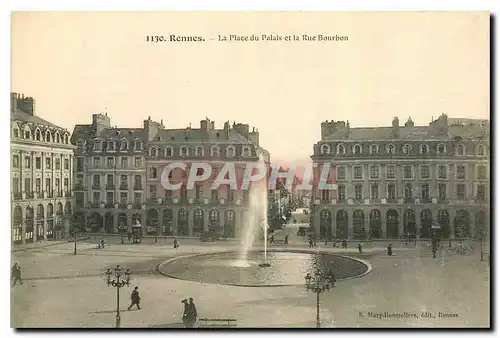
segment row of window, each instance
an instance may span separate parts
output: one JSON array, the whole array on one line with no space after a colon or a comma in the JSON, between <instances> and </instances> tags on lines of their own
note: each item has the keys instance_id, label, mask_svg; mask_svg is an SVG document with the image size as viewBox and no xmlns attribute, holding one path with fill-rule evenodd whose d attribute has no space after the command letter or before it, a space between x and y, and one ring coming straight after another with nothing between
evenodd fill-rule
<instances>
[{"instance_id":1,"label":"row of window","mask_svg":"<svg viewBox=\"0 0 500 338\"><path fill-rule=\"evenodd\" d=\"M110 157L105 158L99 157L92 157L91 166L95 168L101 168L105 163L104 167L109 168L141 168L143 165L143 157L133 157L133 158L133 162L131 165L130 161L132 158L126 157L125 156L120 158ZM76 157L76 171L84 171L85 165L85 157Z\"/></svg>"},{"instance_id":2,"label":"row of window","mask_svg":"<svg viewBox=\"0 0 500 338\"><path fill-rule=\"evenodd\" d=\"M328 144L322 144L320 147L320 155L346 155L348 147L343 144L338 144L336 147L336 152L334 153L331 146ZM465 145L460 144L455 147L454 155L461 156L467 155ZM399 148L403 153L409 155L415 152L411 144L404 144ZM385 146L385 152L388 154L395 154L398 150L397 146L391 143ZM363 154L363 146L359 144L356 144L351 146L351 154ZM425 144L422 144L417 148L417 152L421 154L427 154L431 151L429 145ZM475 148L475 154L479 156L486 156L486 150L484 145L477 145ZM436 150L437 154L444 155L447 153L447 149L446 145L441 143L441 144L436 145ZM369 148L364 150L367 151L371 154L379 154L379 145L374 144L367 147Z\"/></svg>"},{"instance_id":3,"label":"row of window","mask_svg":"<svg viewBox=\"0 0 500 338\"><path fill-rule=\"evenodd\" d=\"M23 191L27 193L34 191L40 193L42 190L42 178L36 178L33 180L30 178L24 178L24 185L21 190L21 182L19 178L12 178L12 191L15 195ZM56 191L61 191L61 179L56 177L53 181L51 178L45 178L45 191L49 192ZM64 191L69 191L69 178L64 178L63 183ZM33 181L35 183L33 191Z\"/></svg>"},{"instance_id":4,"label":"row of window","mask_svg":"<svg viewBox=\"0 0 500 338\"><path fill-rule=\"evenodd\" d=\"M51 170L54 162L55 170L61 170L61 158L57 157L53 159L49 157L45 157L45 169ZM32 157L29 155L24 156L23 169L32 169ZM20 168L21 164L20 159L20 155L14 154L12 157L12 168ZM34 169L42 169L42 157L34 157ZM63 165L64 170L69 170L70 165L69 158L64 158Z\"/></svg>"},{"instance_id":5,"label":"row of window","mask_svg":"<svg viewBox=\"0 0 500 338\"><path fill-rule=\"evenodd\" d=\"M129 140L121 140L118 148L118 141L108 141L106 144L106 152L127 151L131 150L138 151L142 151L142 141L138 140L134 141L133 145L133 149L129 148ZM171 157L175 155L174 147L168 146L164 148L154 146L149 149L149 156L154 157ZM194 150L187 146L181 146L178 150L179 156L205 156L205 148L202 146L196 146ZM210 147L209 152L210 156L215 157L219 157L221 153L220 146L214 145ZM236 146L230 145L225 148L226 156L231 158L236 156ZM251 157L251 146L243 146L241 150L241 157ZM103 141L98 140L93 143L93 151L98 152L103 151ZM85 140L77 140L77 148L82 151L85 147Z\"/></svg>"},{"instance_id":6,"label":"row of window","mask_svg":"<svg viewBox=\"0 0 500 338\"><path fill-rule=\"evenodd\" d=\"M44 142L51 142L61 144L69 144L69 134L65 132L62 136L57 130L53 134L49 129L43 132L38 128L35 129L34 134L28 126L25 126L24 130L21 133L21 130L17 128L13 128L13 136L16 138L21 138L39 141Z\"/></svg>"},{"instance_id":7,"label":"row of window","mask_svg":"<svg viewBox=\"0 0 500 338\"><path fill-rule=\"evenodd\" d=\"M404 194L403 198L409 200L415 198L421 198L424 203L430 201L429 188L429 184L425 183L417 187L410 183L404 184ZM386 192L387 192L386 198L392 202L398 198L396 183L388 183ZM476 200L482 201L486 201L486 184L476 184ZM461 200L467 200L466 186L465 184L456 184L456 199ZM363 184L354 184L354 200L361 200L367 198L363 194ZM438 184L438 200L447 200L449 197L447 193L447 184ZM379 190L380 186L377 184L371 184L369 199L380 199ZM339 201L346 201L347 197L345 185L338 185L337 196ZM324 202L329 202L332 194L329 190L321 190L321 200Z\"/></svg>"},{"instance_id":8,"label":"row of window","mask_svg":"<svg viewBox=\"0 0 500 338\"><path fill-rule=\"evenodd\" d=\"M224 194L220 195L223 197L220 197L218 190L211 190L210 196L210 200L218 202L219 198L223 198L230 202L234 200L234 191L230 189L225 189ZM199 201L205 198L204 189L203 185L199 184L195 186L195 194L194 198ZM158 185L150 185L149 190L149 198L155 199L163 196L158 195ZM187 190L184 185L181 189L180 195L182 201L184 195L187 199ZM243 191L243 201L248 203L249 199L249 191ZM165 198L172 198L172 190L164 189L165 193Z\"/></svg>"},{"instance_id":9,"label":"row of window","mask_svg":"<svg viewBox=\"0 0 500 338\"><path fill-rule=\"evenodd\" d=\"M467 179L466 171L467 167L464 165L455 165L455 179ZM429 179L431 176L431 169L429 165L419 165L419 177L422 179ZM377 179L381 178L380 167L379 165L369 165L369 179ZM476 176L477 180L482 180L487 179L487 167L484 165L476 165ZM402 165L403 172L402 179L414 179L414 170L412 165ZM364 173L363 166L353 166L352 176L354 180L360 180L364 179ZM437 168L437 179L448 179L448 165L439 165ZM395 165L386 165L386 179L397 179L396 167ZM337 173L336 178L341 181L347 179L347 170L346 166L337 166Z\"/></svg>"},{"instance_id":10,"label":"row of window","mask_svg":"<svg viewBox=\"0 0 500 338\"><path fill-rule=\"evenodd\" d=\"M101 174L94 174L92 177L92 185L93 189L101 189ZM120 189L128 189L129 175L119 175ZM110 189L114 189L115 183L115 174L106 174L106 184ZM142 188L142 175L135 175L133 180L134 184L134 188L138 190ZM76 175L76 186L83 186L84 182L84 178L83 175Z\"/></svg>"}]
</instances>

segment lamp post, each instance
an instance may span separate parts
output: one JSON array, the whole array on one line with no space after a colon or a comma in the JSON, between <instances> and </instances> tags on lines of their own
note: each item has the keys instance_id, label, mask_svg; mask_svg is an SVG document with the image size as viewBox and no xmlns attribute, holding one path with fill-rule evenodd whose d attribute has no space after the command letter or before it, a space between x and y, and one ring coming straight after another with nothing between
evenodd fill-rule
<instances>
[{"instance_id":1,"label":"lamp post","mask_svg":"<svg viewBox=\"0 0 500 338\"><path fill-rule=\"evenodd\" d=\"M321 328L319 311L320 307L320 294L326 291L335 286L335 277L331 272L326 276L321 270L316 270L313 277L309 272L305 277L305 282L307 291L311 290L316 293L316 311L317 309L316 318L316 327Z\"/></svg>"},{"instance_id":2,"label":"lamp post","mask_svg":"<svg viewBox=\"0 0 500 338\"><path fill-rule=\"evenodd\" d=\"M480 260L481 262L484 261L483 243L483 242L485 235L484 230L482 229L479 230L480 248Z\"/></svg>"},{"instance_id":3,"label":"lamp post","mask_svg":"<svg viewBox=\"0 0 500 338\"><path fill-rule=\"evenodd\" d=\"M117 300L116 319L116 323L115 327L120 328L121 319L120 318L120 289L125 286L130 286L130 276L131 272L128 268L124 273L118 264L117 267L112 271L108 268L105 273L106 277L106 282L108 286L116 287L117 293Z\"/></svg>"}]
</instances>

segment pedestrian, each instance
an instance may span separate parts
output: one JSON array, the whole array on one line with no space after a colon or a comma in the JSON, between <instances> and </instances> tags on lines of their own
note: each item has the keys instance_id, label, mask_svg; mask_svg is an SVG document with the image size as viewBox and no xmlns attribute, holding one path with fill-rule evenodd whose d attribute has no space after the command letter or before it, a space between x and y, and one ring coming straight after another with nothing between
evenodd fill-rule
<instances>
[{"instance_id":1,"label":"pedestrian","mask_svg":"<svg viewBox=\"0 0 500 338\"><path fill-rule=\"evenodd\" d=\"M358 245L358 249L359 253L362 253L362 243L359 243Z\"/></svg>"},{"instance_id":2,"label":"pedestrian","mask_svg":"<svg viewBox=\"0 0 500 338\"><path fill-rule=\"evenodd\" d=\"M342 243L344 249L347 249L348 246L347 241L345 238Z\"/></svg>"},{"instance_id":3,"label":"pedestrian","mask_svg":"<svg viewBox=\"0 0 500 338\"><path fill-rule=\"evenodd\" d=\"M177 240L178 239L174 239L173 246L174 244L174 249L175 249L179 247L179 244Z\"/></svg>"},{"instance_id":4,"label":"pedestrian","mask_svg":"<svg viewBox=\"0 0 500 338\"><path fill-rule=\"evenodd\" d=\"M188 311L188 316L190 324L190 326L188 327L192 328L196 326L197 320L197 310L192 297L189 298Z\"/></svg>"},{"instance_id":5,"label":"pedestrian","mask_svg":"<svg viewBox=\"0 0 500 338\"><path fill-rule=\"evenodd\" d=\"M140 301L141 299L139 295L138 286L135 286L135 287L131 295L131 303L128 309L130 311L133 305L136 305L138 310L142 309L141 308L140 305Z\"/></svg>"},{"instance_id":6,"label":"pedestrian","mask_svg":"<svg viewBox=\"0 0 500 338\"><path fill-rule=\"evenodd\" d=\"M158 241L158 237L156 235L155 238L154 242L156 245Z\"/></svg>"},{"instance_id":7,"label":"pedestrian","mask_svg":"<svg viewBox=\"0 0 500 338\"><path fill-rule=\"evenodd\" d=\"M184 308L182 318L182 320L186 328L190 327L189 326L188 307L189 309L188 301L187 299L183 299L181 302L183 305L184 303Z\"/></svg>"},{"instance_id":8,"label":"pedestrian","mask_svg":"<svg viewBox=\"0 0 500 338\"><path fill-rule=\"evenodd\" d=\"M272 235L270 239L270 242L268 243L275 243L274 235Z\"/></svg>"},{"instance_id":9,"label":"pedestrian","mask_svg":"<svg viewBox=\"0 0 500 338\"><path fill-rule=\"evenodd\" d=\"M328 244L328 240L329 239L325 238L325 248Z\"/></svg>"},{"instance_id":10,"label":"pedestrian","mask_svg":"<svg viewBox=\"0 0 500 338\"><path fill-rule=\"evenodd\" d=\"M309 248L312 248L313 247L313 243L312 239L309 239Z\"/></svg>"},{"instance_id":11,"label":"pedestrian","mask_svg":"<svg viewBox=\"0 0 500 338\"><path fill-rule=\"evenodd\" d=\"M330 269L327 275L327 277L329 281L332 285L332 287L335 287L336 285L336 281L337 283L336 277L332 270Z\"/></svg>"},{"instance_id":12,"label":"pedestrian","mask_svg":"<svg viewBox=\"0 0 500 338\"><path fill-rule=\"evenodd\" d=\"M386 248L387 251L387 255L392 256L392 243L390 243Z\"/></svg>"},{"instance_id":13,"label":"pedestrian","mask_svg":"<svg viewBox=\"0 0 500 338\"><path fill-rule=\"evenodd\" d=\"M288 233L285 237L284 242L285 245L289 244L288 243L288 235L289 237Z\"/></svg>"},{"instance_id":14,"label":"pedestrian","mask_svg":"<svg viewBox=\"0 0 500 338\"><path fill-rule=\"evenodd\" d=\"M128 240L130 243L132 235L129 231L127 235L128 235Z\"/></svg>"},{"instance_id":15,"label":"pedestrian","mask_svg":"<svg viewBox=\"0 0 500 338\"><path fill-rule=\"evenodd\" d=\"M22 285L23 284L22 279L21 269L19 265L17 263L13 266L12 270L13 280L13 286L15 286L18 280L20 285Z\"/></svg>"},{"instance_id":16,"label":"pedestrian","mask_svg":"<svg viewBox=\"0 0 500 338\"><path fill-rule=\"evenodd\" d=\"M317 247L316 239L313 239L313 246L316 247Z\"/></svg>"}]
</instances>

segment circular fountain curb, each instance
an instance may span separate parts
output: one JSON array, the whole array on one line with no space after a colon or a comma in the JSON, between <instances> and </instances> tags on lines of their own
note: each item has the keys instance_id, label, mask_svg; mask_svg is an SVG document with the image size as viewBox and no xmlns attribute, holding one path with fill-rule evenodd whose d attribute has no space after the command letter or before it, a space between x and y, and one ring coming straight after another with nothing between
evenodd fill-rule
<instances>
[{"instance_id":1,"label":"circular fountain curb","mask_svg":"<svg viewBox=\"0 0 500 338\"><path fill-rule=\"evenodd\" d=\"M228 253L239 253L238 251L228 250L217 252L201 253L179 256L171 258L161 263L157 267L157 271L164 276L174 279L206 284L245 287L286 287L302 285L303 284L278 284L256 285L248 284L226 283L213 283L198 281L186 278L179 277L162 271L161 267L175 261L181 259L202 256L207 256ZM372 271L372 265L367 261L357 258L322 251L322 254L340 257L342 258L359 262L367 267L367 271L359 275L342 278L338 278L337 280L349 280L364 277ZM314 250L296 249L271 249L266 252L279 252L302 253L318 253ZM248 252L265 252L262 250L251 250Z\"/></svg>"}]
</instances>

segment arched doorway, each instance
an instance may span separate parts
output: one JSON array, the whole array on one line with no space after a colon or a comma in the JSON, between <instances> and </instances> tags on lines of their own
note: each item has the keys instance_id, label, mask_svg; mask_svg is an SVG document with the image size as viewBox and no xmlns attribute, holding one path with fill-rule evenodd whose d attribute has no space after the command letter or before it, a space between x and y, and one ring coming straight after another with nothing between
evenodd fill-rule
<instances>
[{"instance_id":1,"label":"arched doorway","mask_svg":"<svg viewBox=\"0 0 500 338\"><path fill-rule=\"evenodd\" d=\"M156 209L152 208L148 209L146 222L147 224L146 228L147 234L155 234L159 233L159 223L158 212Z\"/></svg>"},{"instance_id":2,"label":"arched doorway","mask_svg":"<svg viewBox=\"0 0 500 338\"><path fill-rule=\"evenodd\" d=\"M213 233L220 233L221 229L220 222L219 213L217 209L211 209L209 212L209 231Z\"/></svg>"},{"instance_id":3,"label":"arched doorway","mask_svg":"<svg viewBox=\"0 0 500 338\"><path fill-rule=\"evenodd\" d=\"M36 226L37 232L36 230L37 236L37 240L40 240L44 238L45 219L45 215L44 208L42 204L37 205L36 218Z\"/></svg>"},{"instance_id":4,"label":"arched doorway","mask_svg":"<svg viewBox=\"0 0 500 338\"><path fill-rule=\"evenodd\" d=\"M439 209L437 215L437 223L439 224L441 237L445 238L449 238L450 234L450 227L449 222L450 224L450 219L448 211L444 209Z\"/></svg>"},{"instance_id":5,"label":"arched doorway","mask_svg":"<svg viewBox=\"0 0 500 338\"><path fill-rule=\"evenodd\" d=\"M347 239L348 235L348 215L347 211L343 210L339 210L336 215L336 238L339 239Z\"/></svg>"},{"instance_id":6,"label":"arched doorway","mask_svg":"<svg viewBox=\"0 0 500 338\"><path fill-rule=\"evenodd\" d=\"M49 203L47 206L47 218L46 216L47 222L47 238L50 239L54 238L54 209L52 203Z\"/></svg>"},{"instance_id":7,"label":"arched doorway","mask_svg":"<svg viewBox=\"0 0 500 338\"><path fill-rule=\"evenodd\" d=\"M64 214L69 217L72 215L72 207L71 202L67 202L65 205L64 210Z\"/></svg>"},{"instance_id":8,"label":"arched doorway","mask_svg":"<svg viewBox=\"0 0 500 338\"><path fill-rule=\"evenodd\" d=\"M100 213L94 212L91 216L90 223L91 231L96 232L100 231L99 230L103 225L103 219Z\"/></svg>"},{"instance_id":9,"label":"arched doorway","mask_svg":"<svg viewBox=\"0 0 500 338\"><path fill-rule=\"evenodd\" d=\"M229 210L225 212L224 232L224 236L227 238L235 238L235 215L234 211L230 210Z\"/></svg>"},{"instance_id":10,"label":"arched doorway","mask_svg":"<svg viewBox=\"0 0 500 338\"><path fill-rule=\"evenodd\" d=\"M178 211L177 228L177 230L179 235L187 236L189 232L188 227L188 219L189 215L187 210L182 208Z\"/></svg>"},{"instance_id":11,"label":"arched doorway","mask_svg":"<svg viewBox=\"0 0 500 338\"><path fill-rule=\"evenodd\" d=\"M387 212L386 220L387 238L399 238L399 215L397 211L398 210L390 209Z\"/></svg>"},{"instance_id":12,"label":"arched doorway","mask_svg":"<svg viewBox=\"0 0 500 338\"><path fill-rule=\"evenodd\" d=\"M476 238L480 238L481 234L486 235L489 233L489 232L486 225L487 221L487 219L485 211L481 210L482 211L477 212L475 218L475 230Z\"/></svg>"},{"instance_id":13,"label":"arched doorway","mask_svg":"<svg viewBox=\"0 0 500 338\"><path fill-rule=\"evenodd\" d=\"M353 238L358 239L363 239L365 236L364 222L365 223L364 213L361 209L357 209L353 211Z\"/></svg>"},{"instance_id":14,"label":"arched doorway","mask_svg":"<svg viewBox=\"0 0 500 338\"><path fill-rule=\"evenodd\" d=\"M325 209L320 212L320 238L323 239L331 239L333 234L332 233L332 216L331 212Z\"/></svg>"},{"instance_id":15,"label":"arched doorway","mask_svg":"<svg viewBox=\"0 0 500 338\"><path fill-rule=\"evenodd\" d=\"M124 233L128 232L128 218L126 213L121 212L121 213L118 214L118 231Z\"/></svg>"},{"instance_id":16,"label":"arched doorway","mask_svg":"<svg viewBox=\"0 0 500 338\"><path fill-rule=\"evenodd\" d=\"M33 230L34 226L34 211L32 206L28 206L26 209L26 223L25 221L26 230L25 234L24 234L26 242L33 242L33 238L34 234Z\"/></svg>"},{"instance_id":17,"label":"arched doorway","mask_svg":"<svg viewBox=\"0 0 500 338\"><path fill-rule=\"evenodd\" d=\"M23 237L22 230L22 224L23 218L22 209L19 205L14 208L13 217L13 243L18 244L22 243L22 235Z\"/></svg>"},{"instance_id":18,"label":"arched doorway","mask_svg":"<svg viewBox=\"0 0 500 338\"><path fill-rule=\"evenodd\" d=\"M193 218L193 233L197 235L194 236L200 235L203 233L204 229L204 213L202 209L197 209L194 211Z\"/></svg>"},{"instance_id":19,"label":"arched doorway","mask_svg":"<svg viewBox=\"0 0 500 338\"><path fill-rule=\"evenodd\" d=\"M172 235L173 233L172 224L173 226L173 211L170 209L164 209L162 213L162 231L163 235Z\"/></svg>"},{"instance_id":20,"label":"arched doorway","mask_svg":"<svg viewBox=\"0 0 500 338\"><path fill-rule=\"evenodd\" d=\"M457 238L466 238L470 237L470 221L469 214L467 211L463 210L459 210L456 214L454 222L454 226L455 236Z\"/></svg>"},{"instance_id":21,"label":"arched doorway","mask_svg":"<svg viewBox=\"0 0 500 338\"><path fill-rule=\"evenodd\" d=\"M423 209L420 214L420 238L430 238L431 232L432 222L433 222L432 218L432 214L430 210L428 209Z\"/></svg>"},{"instance_id":22,"label":"arched doorway","mask_svg":"<svg viewBox=\"0 0 500 338\"><path fill-rule=\"evenodd\" d=\"M381 211L377 209L373 209L370 213L370 238L381 238L382 236Z\"/></svg>"},{"instance_id":23,"label":"arched doorway","mask_svg":"<svg viewBox=\"0 0 500 338\"><path fill-rule=\"evenodd\" d=\"M105 232L108 233L114 233L114 216L111 212L107 212L105 215Z\"/></svg>"},{"instance_id":24,"label":"arched doorway","mask_svg":"<svg viewBox=\"0 0 500 338\"><path fill-rule=\"evenodd\" d=\"M416 218L415 211L411 209L405 209L403 217L404 217L403 226L403 231L405 235L414 234L416 234Z\"/></svg>"}]
</instances>

